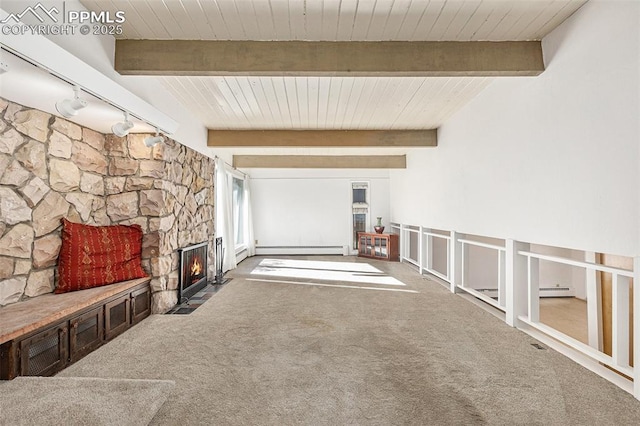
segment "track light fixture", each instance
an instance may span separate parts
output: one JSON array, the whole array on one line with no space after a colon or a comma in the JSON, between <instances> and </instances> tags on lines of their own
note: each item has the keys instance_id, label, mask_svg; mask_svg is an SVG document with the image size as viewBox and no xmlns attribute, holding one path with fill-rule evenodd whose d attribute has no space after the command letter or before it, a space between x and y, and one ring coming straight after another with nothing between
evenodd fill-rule
<instances>
[{"instance_id":1,"label":"track light fixture","mask_svg":"<svg viewBox=\"0 0 640 426\"><path fill-rule=\"evenodd\" d=\"M154 136L149 136L144 139L144 142L147 147L152 147L159 143L164 142L164 137L160 135L159 134L159 129L156 128L156 135Z\"/></svg>"},{"instance_id":2,"label":"track light fixture","mask_svg":"<svg viewBox=\"0 0 640 426\"><path fill-rule=\"evenodd\" d=\"M118 122L112 126L112 130L115 135L119 137L124 137L128 135L130 130L135 126L129 119L129 113L125 111L124 114L124 122Z\"/></svg>"},{"instance_id":3,"label":"track light fixture","mask_svg":"<svg viewBox=\"0 0 640 426\"><path fill-rule=\"evenodd\" d=\"M56 102L55 106L58 113L65 118L70 118L77 115L78 111L88 106L88 102L80 98L80 94L83 89L79 85L75 84L73 86L74 95L73 99L66 99ZM122 110L124 117L124 121L113 124L111 128L113 134L119 137L126 137L134 126L134 122L130 121L128 111ZM144 142L147 147L152 147L159 143L164 142L164 136L160 135L160 130L157 126L155 136L149 136L144 139ZM4 62L0 61L0 74L6 72L8 68ZM108 103L103 98L99 99ZM147 121L144 122L151 124Z\"/></svg>"},{"instance_id":4,"label":"track light fixture","mask_svg":"<svg viewBox=\"0 0 640 426\"><path fill-rule=\"evenodd\" d=\"M88 105L87 101L79 98L80 88L79 86L74 86L74 99L65 99L56 103L56 109L62 116L66 118L70 118L76 115L80 109L84 108Z\"/></svg>"}]
</instances>

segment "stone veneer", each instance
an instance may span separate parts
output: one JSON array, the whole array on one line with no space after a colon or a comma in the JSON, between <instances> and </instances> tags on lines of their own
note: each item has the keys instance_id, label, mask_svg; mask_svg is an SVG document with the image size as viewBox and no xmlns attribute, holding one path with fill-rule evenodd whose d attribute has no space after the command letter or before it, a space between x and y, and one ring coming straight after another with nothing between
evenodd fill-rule
<instances>
[{"instance_id":1,"label":"stone veneer","mask_svg":"<svg viewBox=\"0 0 640 426\"><path fill-rule=\"evenodd\" d=\"M61 243L60 218L91 225L138 224L143 228L143 266L152 278L152 311L158 314L176 305L178 280L178 248L209 241L209 279L214 276L214 208L213 204L214 160L167 138L165 142L148 149L143 143L146 134L132 134L124 138L102 134L41 111L25 107L0 98L0 306L54 291L57 259Z\"/></svg>"}]
</instances>

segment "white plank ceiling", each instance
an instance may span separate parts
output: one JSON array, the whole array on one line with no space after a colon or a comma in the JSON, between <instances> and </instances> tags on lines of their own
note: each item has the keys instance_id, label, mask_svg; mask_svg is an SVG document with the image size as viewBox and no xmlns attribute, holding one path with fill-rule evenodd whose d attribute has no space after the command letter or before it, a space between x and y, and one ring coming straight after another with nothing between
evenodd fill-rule
<instances>
[{"instance_id":1,"label":"white plank ceiling","mask_svg":"<svg viewBox=\"0 0 640 426\"><path fill-rule=\"evenodd\" d=\"M483 89L490 82L490 78L469 78L315 77L159 77L164 86L171 91L181 103L188 106L209 128L232 129L254 128L269 129L405 129L410 128L427 129L436 128L454 112Z\"/></svg>"},{"instance_id":2,"label":"white plank ceiling","mask_svg":"<svg viewBox=\"0 0 640 426\"><path fill-rule=\"evenodd\" d=\"M81 0L89 10L125 11L126 20L121 38L138 39L279 40L375 41L380 40L432 41L523 40L540 40L584 4L585 0L238 0ZM209 128L232 129L371 129L436 128L492 82L494 78L332 77L156 77L189 110Z\"/></svg>"},{"instance_id":3,"label":"white plank ceiling","mask_svg":"<svg viewBox=\"0 0 640 426\"><path fill-rule=\"evenodd\" d=\"M339 40L343 41L410 40L438 41L505 40L539 40L578 9L587 0L81 0L89 10L125 11L124 34L119 38L153 39L267 40Z\"/></svg>"}]
</instances>

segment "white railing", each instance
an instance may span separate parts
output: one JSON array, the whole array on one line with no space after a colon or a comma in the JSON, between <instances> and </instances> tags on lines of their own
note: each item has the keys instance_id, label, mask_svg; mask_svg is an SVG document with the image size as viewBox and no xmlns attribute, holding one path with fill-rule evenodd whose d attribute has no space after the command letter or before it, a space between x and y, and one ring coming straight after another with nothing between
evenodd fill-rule
<instances>
[{"instance_id":1,"label":"white railing","mask_svg":"<svg viewBox=\"0 0 640 426\"><path fill-rule=\"evenodd\" d=\"M503 311L506 311L506 291L505 268L505 259L506 251L505 247L466 239L459 238L456 242L462 245L461 254L461 261L462 267L461 282L457 287L493 306ZM497 273L498 279L497 288L498 296L497 300L469 286L469 271L466 260L469 256L468 251L468 246L474 246L497 251Z\"/></svg>"},{"instance_id":2,"label":"white railing","mask_svg":"<svg viewBox=\"0 0 640 426\"><path fill-rule=\"evenodd\" d=\"M628 376L633 376L633 369L630 365L629 353L630 337L629 305L630 284L635 272L629 270L555 256L544 255L527 251L517 251L518 255L527 257L526 279L527 285L527 313L519 315L518 319L533 327L544 332L573 348L587 354L602 363ZM610 356L602 352L602 348L598 344L587 345L545 325L540 322L539 287L539 260L542 260L612 274L612 355ZM597 312L598 307L588 306L601 303L597 298L587 298L587 312Z\"/></svg>"},{"instance_id":3,"label":"white railing","mask_svg":"<svg viewBox=\"0 0 640 426\"><path fill-rule=\"evenodd\" d=\"M421 257L422 245L420 241L420 235L421 231L420 228L416 229L415 227L401 225L400 244L400 255L401 261L405 261L421 269ZM418 236L417 247L418 253L414 253L416 254L415 258L411 257L411 234L417 234Z\"/></svg>"},{"instance_id":4,"label":"white railing","mask_svg":"<svg viewBox=\"0 0 640 426\"><path fill-rule=\"evenodd\" d=\"M449 252L450 254L450 246L451 236L439 234L429 231L422 231L422 237L424 238L424 244L423 248L424 258L421 257L422 262L421 270L433 275L445 281L450 283L450 270L451 266ZM446 258L446 272L444 275L433 267L433 238L442 239L446 241L446 250L445 254ZM423 243L421 240L421 246Z\"/></svg>"},{"instance_id":5,"label":"white railing","mask_svg":"<svg viewBox=\"0 0 640 426\"><path fill-rule=\"evenodd\" d=\"M417 266L420 274L428 273L448 283L452 292L465 292L495 308L505 312L505 322L537 337L583 365L631 393L640 401L640 367L634 368L630 358L630 345L633 340L634 366L640 366L640 289L633 292L633 339L631 339L630 314L631 281L640 282L640 257L635 257L633 270L612 267L595 263L595 253L584 251L585 261L537 253L530 250L531 243L505 239L503 245L485 243L471 239L455 231L450 231L448 235L436 232L429 228L420 226L391 223L391 228L400 235L400 260ZM587 321L589 344L584 343L550 326L540 322L540 292L539 267L540 261L551 262L581 268L587 271L585 281L587 305ZM479 291L470 285L469 250L471 246L497 252L497 300L483 291ZM603 351L602 337L602 299L597 275L600 271L612 274L612 350L610 356ZM433 268L433 242L435 238L446 240L446 274ZM417 253L411 254L410 245L411 235L419 235ZM604 368L602 364L633 379L628 380Z\"/></svg>"}]
</instances>

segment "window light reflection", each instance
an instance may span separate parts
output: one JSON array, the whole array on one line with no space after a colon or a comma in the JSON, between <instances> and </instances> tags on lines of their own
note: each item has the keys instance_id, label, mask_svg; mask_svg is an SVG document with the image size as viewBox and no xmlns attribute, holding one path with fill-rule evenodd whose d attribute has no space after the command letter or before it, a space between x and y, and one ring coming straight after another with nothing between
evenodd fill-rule
<instances>
[{"instance_id":1,"label":"window light reflection","mask_svg":"<svg viewBox=\"0 0 640 426\"><path fill-rule=\"evenodd\" d=\"M304 260L280 259L264 259L254 269L251 273L253 275L260 275L274 277L280 277L312 280L335 281L362 283L380 285L405 286L406 284L388 275L369 264L365 263L320 261Z\"/></svg>"}]
</instances>

